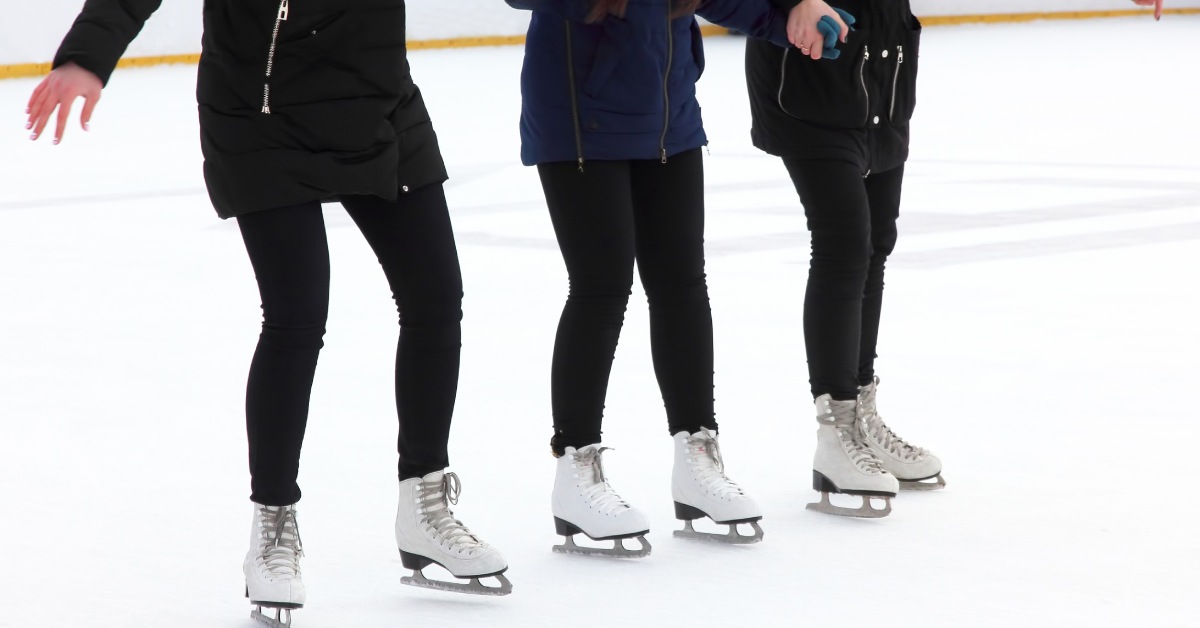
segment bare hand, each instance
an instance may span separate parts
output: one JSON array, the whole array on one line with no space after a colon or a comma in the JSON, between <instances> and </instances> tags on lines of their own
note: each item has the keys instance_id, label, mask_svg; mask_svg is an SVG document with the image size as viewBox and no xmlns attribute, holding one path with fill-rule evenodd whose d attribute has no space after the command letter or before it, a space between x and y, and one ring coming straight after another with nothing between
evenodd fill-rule
<instances>
[{"instance_id":1,"label":"bare hand","mask_svg":"<svg viewBox=\"0 0 1200 628\"><path fill-rule=\"evenodd\" d=\"M829 15L840 25L839 41L845 43L850 29L838 14L823 0L803 0L789 12L787 28L789 40L793 45L800 49L803 54L815 60L821 59L824 46L824 37L816 27L822 16Z\"/></svg>"},{"instance_id":2,"label":"bare hand","mask_svg":"<svg viewBox=\"0 0 1200 628\"><path fill-rule=\"evenodd\" d=\"M35 88L27 107L28 119L26 128L32 130L31 140L36 140L40 137L54 112L58 109L56 130L54 144L60 143L63 137L71 109L76 99L82 96L85 100L81 116L81 125L84 130L88 130L92 113L101 95L103 84L95 74L73 63L67 63L54 70Z\"/></svg>"},{"instance_id":3,"label":"bare hand","mask_svg":"<svg viewBox=\"0 0 1200 628\"><path fill-rule=\"evenodd\" d=\"M1136 5L1143 6L1154 6L1154 11L1155 19L1160 21L1163 11L1163 0L1133 0Z\"/></svg>"}]
</instances>

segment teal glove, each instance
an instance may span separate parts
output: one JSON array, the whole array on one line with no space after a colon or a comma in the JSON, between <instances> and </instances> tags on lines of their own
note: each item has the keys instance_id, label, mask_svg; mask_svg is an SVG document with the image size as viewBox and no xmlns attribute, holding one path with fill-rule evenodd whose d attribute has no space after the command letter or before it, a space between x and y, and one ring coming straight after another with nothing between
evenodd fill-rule
<instances>
[{"instance_id":1,"label":"teal glove","mask_svg":"<svg viewBox=\"0 0 1200 628\"><path fill-rule=\"evenodd\" d=\"M834 60L840 57L841 52L836 46L838 42L841 27L839 23L830 16L824 14L818 22L817 28L824 38L824 46L822 52L822 58L827 59ZM846 24L852 31L856 20L852 15L841 9L835 8L835 10Z\"/></svg>"}]
</instances>

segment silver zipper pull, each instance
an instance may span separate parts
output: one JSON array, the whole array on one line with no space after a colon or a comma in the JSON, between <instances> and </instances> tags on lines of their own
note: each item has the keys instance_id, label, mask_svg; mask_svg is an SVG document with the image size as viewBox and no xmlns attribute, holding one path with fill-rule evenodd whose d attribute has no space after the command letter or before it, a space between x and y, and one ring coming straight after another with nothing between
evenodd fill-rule
<instances>
[{"instance_id":1,"label":"silver zipper pull","mask_svg":"<svg viewBox=\"0 0 1200 628\"><path fill-rule=\"evenodd\" d=\"M289 0L282 0L279 10L278 17L279 21L287 21L289 12Z\"/></svg>"},{"instance_id":2,"label":"silver zipper pull","mask_svg":"<svg viewBox=\"0 0 1200 628\"><path fill-rule=\"evenodd\" d=\"M864 47L864 61L869 60L870 56L869 49L869 47L865 46Z\"/></svg>"},{"instance_id":3,"label":"silver zipper pull","mask_svg":"<svg viewBox=\"0 0 1200 628\"><path fill-rule=\"evenodd\" d=\"M903 46L897 46L898 50L898 56L897 63L902 64L904 60Z\"/></svg>"},{"instance_id":4,"label":"silver zipper pull","mask_svg":"<svg viewBox=\"0 0 1200 628\"><path fill-rule=\"evenodd\" d=\"M661 159L661 163L663 164L667 164L668 163L667 152L665 148L660 150Z\"/></svg>"}]
</instances>

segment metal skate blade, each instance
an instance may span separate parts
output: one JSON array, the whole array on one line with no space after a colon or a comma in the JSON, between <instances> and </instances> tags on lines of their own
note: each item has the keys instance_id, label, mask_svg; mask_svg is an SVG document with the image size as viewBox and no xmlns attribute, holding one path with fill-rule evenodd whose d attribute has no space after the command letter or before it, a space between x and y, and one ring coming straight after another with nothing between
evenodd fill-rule
<instances>
[{"instance_id":1,"label":"metal skate blade","mask_svg":"<svg viewBox=\"0 0 1200 628\"><path fill-rule=\"evenodd\" d=\"M702 541L736 545L757 543L762 541L764 533L757 521L747 522L753 529L754 535L743 535L738 530L738 524L734 523L724 524L729 526L728 532L724 534L697 531L693 528L692 521L684 520L684 530L677 530L672 534L678 538L692 539Z\"/></svg>"},{"instance_id":2,"label":"metal skate blade","mask_svg":"<svg viewBox=\"0 0 1200 628\"><path fill-rule=\"evenodd\" d=\"M924 480L900 480L899 483L900 490L907 491L930 491L943 489L947 485L940 473L932 478L928 478Z\"/></svg>"},{"instance_id":3,"label":"metal skate blade","mask_svg":"<svg viewBox=\"0 0 1200 628\"><path fill-rule=\"evenodd\" d=\"M461 583L427 579L420 570L414 570L413 575L402 577L401 583L406 585L436 590L459 593L490 596L502 596L509 595L512 591L512 584L503 573L482 577L495 577L499 582L499 587L489 587L482 584L479 577L470 578L468 583Z\"/></svg>"},{"instance_id":4,"label":"metal skate blade","mask_svg":"<svg viewBox=\"0 0 1200 628\"><path fill-rule=\"evenodd\" d=\"M807 504L806 509L837 516L861 518L880 518L888 516L891 512L891 498L886 496L861 496L862 504L857 508L850 508L833 505L829 500L829 493L823 491L821 501ZM872 499L882 499L886 505L881 509L875 509L872 504Z\"/></svg>"},{"instance_id":5,"label":"metal skate blade","mask_svg":"<svg viewBox=\"0 0 1200 628\"><path fill-rule=\"evenodd\" d=\"M641 558L649 555L652 549L651 544L642 536L635 537L642 547L635 550L624 548L623 539L613 539L614 544L613 548L596 548L576 545L573 536L566 536L563 544L553 546L553 552L558 553L591 556L604 556L622 558Z\"/></svg>"},{"instance_id":6,"label":"metal skate blade","mask_svg":"<svg viewBox=\"0 0 1200 628\"><path fill-rule=\"evenodd\" d=\"M273 628L290 628L291 624L291 609L275 608L275 617L271 617L263 613L263 607L259 606L251 612L251 618L255 621Z\"/></svg>"}]
</instances>

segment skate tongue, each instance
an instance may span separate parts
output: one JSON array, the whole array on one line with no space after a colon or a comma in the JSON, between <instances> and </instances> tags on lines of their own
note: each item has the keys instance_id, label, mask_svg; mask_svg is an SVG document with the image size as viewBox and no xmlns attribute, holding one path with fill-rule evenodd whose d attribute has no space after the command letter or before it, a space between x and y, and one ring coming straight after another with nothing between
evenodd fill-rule
<instances>
[{"instance_id":1,"label":"skate tongue","mask_svg":"<svg viewBox=\"0 0 1200 628\"><path fill-rule=\"evenodd\" d=\"M423 482L430 483L441 482L445 474L444 470L442 471L434 471L421 478Z\"/></svg>"}]
</instances>

